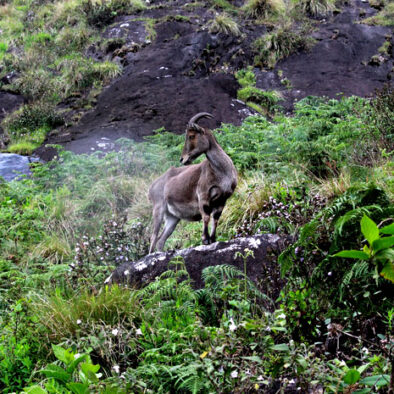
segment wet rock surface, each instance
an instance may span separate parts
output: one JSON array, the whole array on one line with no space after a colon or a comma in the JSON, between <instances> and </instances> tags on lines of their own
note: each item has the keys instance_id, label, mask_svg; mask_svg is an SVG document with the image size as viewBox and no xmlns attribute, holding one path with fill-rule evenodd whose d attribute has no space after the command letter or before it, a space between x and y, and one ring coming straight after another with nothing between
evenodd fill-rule
<instances>
[{"instance_id":1,"label":"wet rock surface","mask_svg":"<svg viewBox=\"0 0 394 394\"><path fill-rule=\"evenodd\" d=\"M200 288L204 285L201 275L204 268L211 266L227 264L235 267L244 273L244 259L238 253L246 257L248 249L254 253L246 258L246 272L248 276L258 287L275 300L284 283L279 274L279 266L277 262L278 255L289 245L290 239L281 238L279 235L265 234L256 236L239 238L226 242L217 242L211 245L195 247L176 251L160 252L153 253L136 262L130 262L122 264L111 274L105 283L113 283L126 284L138 287L151 281L170 268L169 263L172 259L182 258L195 288Z\"/></svg>"},{"instance_id":2,"label":"wet rock surface","mask_svg":"<svg viewBox=\"0 0 394 394\"><path fill-rule=\"evenodd\" d=\"M19 178L23 175L30 175L30 163L38 161L38 158L35 158L8 153L0 153L0 178L4 178L4 180L9 181Z\"/></svg>"}]
</instances>

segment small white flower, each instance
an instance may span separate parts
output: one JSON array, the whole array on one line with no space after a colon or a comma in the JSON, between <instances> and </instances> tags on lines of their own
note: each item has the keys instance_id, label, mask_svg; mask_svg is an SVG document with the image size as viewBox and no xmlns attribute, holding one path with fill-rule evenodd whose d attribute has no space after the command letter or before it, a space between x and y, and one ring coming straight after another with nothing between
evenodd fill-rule
<instances>
[{"instance_id":1,"label":"small white flower","mask_svg":"<svg viewBox=\"0 0 394 394\"><path fill-rule=\"evenodd\" d=\"M77 325L80 325L82 322L79 318L76 322Z\"/></svg>"},{"instance_id":2,"label":"small white flower","mask_svg":"<svg viewBox=\"0 0 394 394\"><path fill-rule=\"evenodd\" d=\"M341 360L339 364L339 366L346 366L346 362L343 360Z\"/></svg>"},{"instance_id":3,"label":"small white flower","mask_svg":"<svg viewBox=\"0 0 394 394\"><path fill-rule=\"evenodd\" d=\"M111 331L114 336L117 336L119 332L119 330L115 328L116 329L114 329Z\"/></svg>"},{"instance_id":4,"label":"small white flower","mask_svg":"<svg viewBox=\"0 0 394 394\"><path fill-rule=\"evenodd\" d=\"M332 271L328 272L327 276L328 274L328 276L332 276L332 272L330 272Z\"/></svg>"},{"instance_id":5,"label":"small white flower","mask_svg":"<svg viewBox=\"0 0 394 394\"><path fill-rule=\"evenodd\" d=\"M276 317L279 319L286 319L286 315L283 313L279 315Z\"/></svg>"},{"instance_id":6,"label":"small white flower","mask_svg":"<svg viewBox=\"0 0 394 394\"><path fill-rule=\"evenodd\" d=\"M233 378L237 378L238 376L238 371L235 370L231 372L231 377Z\"/></svg>"},{"instance_id":7,"label":"small white flower","mask_svg":"<svg viewBox=\"0 0 394 394\"><path fill-rule=\"evenodd\" d=\"M130 271L129 270L125 270L124 273L125 276L129 275Z\"/></svg>"},{"instance_id":8,"label":"small white flower","mask_svg":"<svg viewBox=\"0 0 394 394\"><path fill-rule=\"evenodd\" d=\"M76 359L80 357L82 355L80 353L76 353L74 356L74 359Z\"/></svg>"},{"instance_id":9,"label":"small white flower","mask_svg":"<svg viewBox=\"0 0 394 394\"><path fill-rule=\"evenodd\" d=\"M362 347L362 352L366 354L367 356L369 353L369 352L368 348L364 347L363 349Z\"/></svg>"},{"instance_id":10,"label":"small white flower","mask_svg":"<svg viewBox=\"0 0 394 394\"><path fill-rule=\"evenodd\" d=\"M238 328L237 327L234 322L232 318L230 320L229 330L233 332L234 331Z\"/></svg>"},{"instance_id":11,"label":"small white flower","mask_svg":"<svg viewBox=\"0 0 394 394\"><path fill-rule=\"evenodd\" d=\"M120 371L120 367L117 365L114 365L112 368L118 375Z\"/></svg>"},{"instance_id":12,"label":"small white flower","mask_svg":"<svg viewBox=\"0 0 394 394\"><path fill-rule=\"evenodd\" d=\"M264 379L262 375L259 375L257 379L259 381L263 381Z\"/></svg>"},{"instance_id":13,"label":"small white flower","mask_svg":"<svg viewBox=\"0 0 394 394\"><path fill-rule=\"evenodd\" d=\"M135 333L137 335L142 335L143 334L141 329L137 329Z\"/></svg>"},{"instance_id":14,"label":"small white flower","mask_svg":"<svg viewBox=\"0 0 394 394\"><path fill-rule=\"evenodd\" d=\"M296 383L295 379L291 379L289 382L289 384L295 384Z\"/></svg>"}]
</instances>

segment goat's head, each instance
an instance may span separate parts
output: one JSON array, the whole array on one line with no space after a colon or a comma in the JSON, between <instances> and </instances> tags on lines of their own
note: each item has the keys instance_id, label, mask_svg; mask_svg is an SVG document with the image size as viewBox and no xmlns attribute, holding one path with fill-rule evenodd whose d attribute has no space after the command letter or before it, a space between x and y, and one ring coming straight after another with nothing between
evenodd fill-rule
<instances>
[{"instance_id":1,"label":"goat's head","mask_svg":"<svg viewBox=\"0 0 394 394\"><path fill-rule=\"evenodd\" d=\"M180 162L185 165L191 164L197 157L204 153L209 149L210 145L206 130L198 125L197 121L202 118L214 118L211 114L203 112L199 113L192 117L188 123L186 130L186 138L184 147L181 156Z\"/></svg>"}]
</instances>

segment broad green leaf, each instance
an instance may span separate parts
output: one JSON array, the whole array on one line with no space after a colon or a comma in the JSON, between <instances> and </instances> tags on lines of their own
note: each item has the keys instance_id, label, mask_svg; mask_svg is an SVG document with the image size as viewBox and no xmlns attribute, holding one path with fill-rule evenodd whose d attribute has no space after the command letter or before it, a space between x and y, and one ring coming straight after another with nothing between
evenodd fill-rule
<instances>
[{"instance_id":1,"label":"broad green leaf","mask_svg":"<svg viewBox=\"0 0 394 394\"><path fill-rule=\"evenodd\" d=\"M383 234L390 235L394 235L394 223L391 223L391 224L380 229L380 232Z\"/></svg>"},{"instance_id":2,"label":"broad green leaf","mask_svg":"<svg viewBox=\"0 0 394 394\"><path fill-rule=\"evenodd\" d=\"M41 386L35 385L24 389L23 393L34 394L48 394L48 392L40 387Z\"/></svg>"},{"instance_id":3,"label":"broad green leaf","mask_svg":"<svg viewBox=\"0 0 394 394\"><path fill-rule=\"evenodd\" d=\"M85 354L83 355L82 355L73 360L69 366L67 367L66 371L72 374L75 370L79 364L87 359L87 355Z\"/></svg>"},{"instance_id":4,"label":"broad green leaf","mask_svg":"<svg viewBox=\"0 0 394 394\"><path fill-rule=\"evenodd\" d=\"M100 365L95 365L89 362L86 362L81 364L81 371L84 376L90 381L93 382L97 382L98 380L96 374L100 368Z\"/></svg>"},{"instance_id":5,"label":"broad green leaf","mask_svg":"<svg viewBox=\"0 0 394 394\"><path fill-rule=\"evenodd\" d=\"M384 277L386 279L394 283L394 262L392 261L388 261L383 267L383 268L380 273L380 275Z\"/></svg>"},{"instance_id":6,"label":"broad green leaf","mask_svg":"<svg viewBox=\"0 0 394 394\"><path fill-rule=\"evenodd\" d=\"M67 365L71 363L74 359L74 355L71 350L62 348L61 346L56 345L52 344L52 347L54 354L58 360L62 361L63 362Z\"/></svg>"},{"instance_id":7,"label":"broad green leaf","mask_svg":"<svg viewBox=\"0 0 394 394\"><path fill-rule=\"evenodd\" d=\"M364 388L362 389L356 390L351 393L353 394L367 394L371 392L371 388Z\"/></svg>"},{"instance_id":8,"label":"broad green leaf","mask_svg":"<svg viewBox=\"0 0 394 394\"><path fill-rule=\"evenodd\" d=\"M358 382L361 384L365 384L363 385L372 386L381 387L389 384L390 378L391 377L387 374L377 375L367 377Z\"/></svg>"},{"instance_id":9,"label":"broad green leaf","mask_svg":"<svg viewBox=\"0 0 394 394\"><path fill-rule=\"evenodd\" d=\"M343 379L346 384L351 385L355 384L360 378L361 376L360 372L355 369L350 369L345 375Z\"/></svg>"},{"instance_id":10,"label":"broad green leaf","mask_svg":"<svg viewBox=\"0 0 394 394\"><path fill-rule=\"evenodd\" d=\"M283 344L279 344L272 346L271 350L282 351L289 352L289 346L285 343L281 343Z\"/></svg>"},{"instance_id":11,"label":"broad green leaf","mask_svg":"<svg viewBox=\"0 0 394 394\"><path fill-rule=\"evenodd\" d=\"M65 349L60 346L52 344L52 349L56 358L61 361L67 364L68 362L68 357L66 357L66 349Z\"/></svg>"},{"instance_id":12,"label":"broad green leaf","mask_svg":"<svg viewBox=\"0 0 394 394\"><path fill-rule=\"evenodd\" d=\"M70 381L71 379L71 375L62 368L59 366L54 364L50 364L45 367L45 368L40 370L40 372L49 378L53 378L62 382L66 383Z\"/></svg>"},{"instance_id":13,"label":"broad green leaf","mask_svg":"<svg viewBox=\"0 0 394 394\"><path fill-rule=\"evenodd\" d=\"M380 251L376 253L375 258L376 259L380 261L389 261L394 262L394 249L392 248L388 248L390 249L385 249Z\"/></svg>"},{"instance_id":14,"label":"broad green leaf","mask_svg":"<svg viewBox=\"0 0 394 394\"><path fill-rule=\"evenodd\" d=\"M368 217L365 214L361 220L361 231L369 243L371 246L373 242L379 238L379 230L375 222Z\"/></svg>"},{"instance_id":15,"label":"broad green leaf","mask_svg":"<svg viewBox=\"0 0 394 394\"><path fill-rule=\"evenodd\" d=\"M384 249L388 249L394 246L394 236L388 236L390 237L385 237L375 240L372 245L374 252L377 252Z\"/></svg>"},{"instance_id":16,"label":"broad green leaf","mask_svg":"<svg viewBox=\"0 0 394 394\"><path fill-rule=\"evenodd\" d=\"M78 383L72 382L67 385L68 388L71 389L72 393L77 394L89 394L90 392L89 388L89 384Z\"/></svg>"},{"instance_id":17,"label":"broad green leaf","mask_svg":"<svg viewBox=\"0 0 394 394\"><path fill-rule=\"evenodd\" d=\"M354 259L367 260L369 259L369 255L366 253L362 251L352 250L346 250L339 252L334 255L336 257L352 258Z\"/></svg>"}]
</instances>

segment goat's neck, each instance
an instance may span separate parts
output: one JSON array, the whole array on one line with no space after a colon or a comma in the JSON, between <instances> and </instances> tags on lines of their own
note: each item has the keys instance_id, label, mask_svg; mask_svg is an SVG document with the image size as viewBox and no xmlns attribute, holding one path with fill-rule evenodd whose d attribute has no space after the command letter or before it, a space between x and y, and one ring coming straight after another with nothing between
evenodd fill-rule
<instances>
[{"instance_id":1,"label":"goat's neck","mask_svg":"<svg viewBox=\"0 0 394 394\"><path fill-rule=\"evenodd\" d=\"M230 158L221 147L216 140L213 135L210 135L210 149L206 153L207 158L214 172L219 179L223 179L227 177L234 178L235 168L231 159Z\"/></svg>"}]
</instances>

